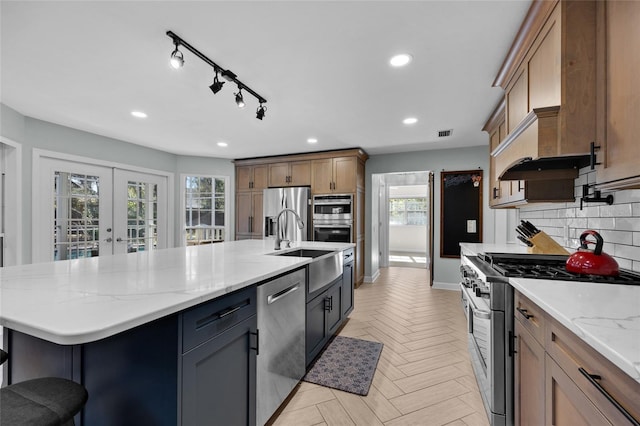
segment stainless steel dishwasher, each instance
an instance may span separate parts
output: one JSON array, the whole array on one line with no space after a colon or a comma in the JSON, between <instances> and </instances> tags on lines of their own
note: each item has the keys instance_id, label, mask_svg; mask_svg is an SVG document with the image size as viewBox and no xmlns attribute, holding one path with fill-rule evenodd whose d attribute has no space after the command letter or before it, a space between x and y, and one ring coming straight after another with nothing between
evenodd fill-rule
<instances>
[{"instance_id":1,"label":"stainless steel dishwasher","mask_svg":"<svg viewBox=\"0 0 640 426\"><path fill-rule=\"evenodd\" d=\"M259 426L264 425L305 374L305 295L306 285L304 268L257 286L257 317L259 333L259 350L257 358L257 412L256 421Z\"/></svg>"}]
</instances>

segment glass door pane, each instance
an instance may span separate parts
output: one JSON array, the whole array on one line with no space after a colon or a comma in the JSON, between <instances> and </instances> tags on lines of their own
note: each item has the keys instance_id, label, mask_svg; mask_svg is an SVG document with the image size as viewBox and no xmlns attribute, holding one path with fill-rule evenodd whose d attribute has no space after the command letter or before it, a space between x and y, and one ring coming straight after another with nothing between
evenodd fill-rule
<instances>
[{"instance_id":1,"label":"glass door pane","mask_svg":"<svg viewBox=\"0 0 640 426\"><path fill-rule=\"evenodd\" d=\"M167 178L161 176L116 169L114 173L114 186L115 244L113 253L129 253L152 250L167 247Z\"/></svg>"},{"instance_id":2,"label":"glass door pane","mask_svg":"<svg viewBox=\"0 0 640 426\"><path fill-rule=\"evenodd\" d=\"M33 262L41 261L62 260L93 257L112 253L112 218L111 214L112 208L111 169L109 168L49 158L42 158L40 180L44 193L37 197L33 208L44 213L34 221L34 233Z\"/></svg>"}]
</instances>

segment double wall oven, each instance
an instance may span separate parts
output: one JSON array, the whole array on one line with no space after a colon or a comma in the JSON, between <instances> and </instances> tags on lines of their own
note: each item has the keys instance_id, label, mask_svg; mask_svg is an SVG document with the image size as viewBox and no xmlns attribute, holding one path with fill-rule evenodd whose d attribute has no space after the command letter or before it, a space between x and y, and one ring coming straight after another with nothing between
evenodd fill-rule
<instances>
[{"instance_id":1,"label":"double wall oven","mask_svg":"<svg viewBox=\"0 0 640 426\"><path fill-rule=\"evenodd\" d=\"M334 242L348 243L353 242L353 196L350 194L332 194L328 195L314 195L313 200L313 241Z\"/></svg>"},{"instance_id":2,"label":"double wall oven","mask_svg":"<svg viewBox=\"0 0 640 426\"><path fill-rule=\"evenodd\" d=\"M513 289L509 282L509 278L520 278L588 282L607 284L640 285L640 274L633 271L621 269L619 276L611 277L577 274L567 271L565 266L567 255L547 255L500 253L481 253L477 255L464 255L461 260L461 300L468 323L468 344L474 371L490 422L494 426L514 424L514 316Z\"/></svg>"}]
</instances>

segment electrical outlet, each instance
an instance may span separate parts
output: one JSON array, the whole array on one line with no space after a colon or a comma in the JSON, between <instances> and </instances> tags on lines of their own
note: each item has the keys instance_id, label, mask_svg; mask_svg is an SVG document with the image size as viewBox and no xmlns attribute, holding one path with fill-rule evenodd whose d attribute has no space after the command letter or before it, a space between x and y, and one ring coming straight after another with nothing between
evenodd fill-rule
<instances>
[{"instance_id":1,"label":"electrical outlet","mask_svg":"<svg viewBox=\"0 0 640 426\"><path fill-rule=\"evenodd\" d=\"M476 233L476 220L467 220L467 233Z\"/></svg>"}]
</instances>

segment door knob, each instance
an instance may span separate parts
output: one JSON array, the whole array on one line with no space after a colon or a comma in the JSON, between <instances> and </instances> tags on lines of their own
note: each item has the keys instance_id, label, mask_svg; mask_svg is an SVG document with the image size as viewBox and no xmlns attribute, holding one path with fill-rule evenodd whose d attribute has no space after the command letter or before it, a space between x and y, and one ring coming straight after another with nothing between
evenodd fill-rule
<instances>
[{"instance_id":1,"label":"door knob","mask_svg":"<svg viewBox=\"0 0 640 426\"><path fill-rule=\"evenodd\" d=\"M104 241L109 243L113 241L111 237L107 238L104 240Z\"/></svg>"},{"instance_id":2,"label":"door knob","mask_svg":"<svg viewBox=\"0 0 640 426\"><path fill-rule=\"evenodd\" d=\"M124 241L121 237L117 237L119 238L116 238L116 242L122 242Z\"/></svg>"}]
</instances>

